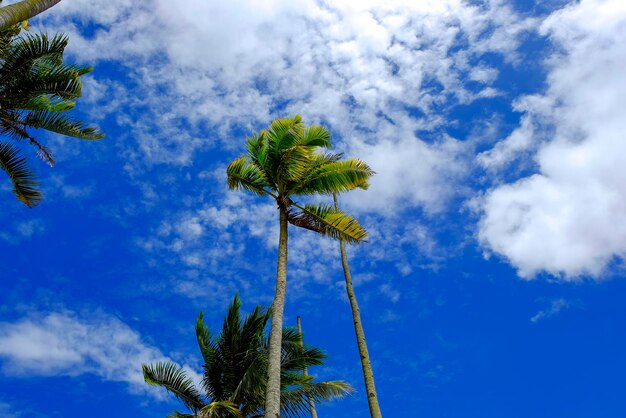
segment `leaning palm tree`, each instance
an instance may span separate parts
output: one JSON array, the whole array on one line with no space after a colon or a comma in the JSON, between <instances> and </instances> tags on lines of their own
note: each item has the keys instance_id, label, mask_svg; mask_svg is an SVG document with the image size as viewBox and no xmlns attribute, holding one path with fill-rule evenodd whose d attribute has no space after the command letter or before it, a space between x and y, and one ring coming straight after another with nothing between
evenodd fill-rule
<instances>
[{"instance_id":1,"label":"leaning palm tree","mask_svg":"<svg viewBox=\"0 0 626 418\"><path fill-rule=\"evenodd\" d=\"M19 2L0 8L0 30L4 30L23 21L25 21L39 14L60 2L62 0L23 0Z\"/></svg>"},{"instance_id":2,"label":"leaning palm tree","mask_svg":"<svg viewBox=\"0 0 626 418\"><path fill-rule=\"evenodd\" d=\"M212 335L204 322L202 312L196 322L196 336L204 362L201 386L204 396L181 367L171 362L160 362L153 365L142 365L146 383L162 387L175 395L192 413L186 414L175 411L173 417L184 418L257 418L262 416L265 402L268 341L264 330L270 317L270 311L257 307L242 320L240 313L241 300L236 295L230 306L219 335ZM309 397L319 402L344 396L353 390L347 383L340 381L314 382L312 376L303 376L301 372L308 367L322 364L326 355L318 349L301 344L300 335L295 329L284 329L281 354L281 413L288 417L299 417L307 411Z\"/></svg>"},{"instance_id":3,"label":"leaning palm tree","mask_svg":"<svg viewBox=\"0 0 626 418\"><path fill-rule=\"evenodd\" d=\"M14 26L8 30L0 31L0 136L12 142L0 142L0 168L6 172L13 184L13 192L19 200L31 208L43 199L36 180L15 142L27 142L34 146L39 156L50 165L55 164L51 152L32 134L31 129L41 129L73 137L91 140L103 138L104 134L94 127L89 127L65 113L74 108L76 99L81 96L82 89L81 76L91 71L91 67L83 67L64 63L63 54L69 39L63 35L57 35L51 38L43 34L20 36L20 26Z\"/></svg>"},{"instance_id":4,"label":"leaning palm tree","mask_svg":"<svg viewBox=\"0 0 626 418\"><path fill-rule=\"evenodd\" d=\"M280 413L279 403L281 382L280 377L280 352L287 279L287 261L288 223L311 230L333 238L342 238L345 242L356 243L364 240L366 232L355 219L337 210L331 205L301 205L292 200L295 196L330 195L351 190L357 187L363 187L373 172L367 164L357 159L341 160L341 154L323 153L318 150L331 148L330 133L321 126L305 126L300 115L290 118L279 119L272 122L270 127L247 139L247 154L234 160L227 168L228 184L231 189L243 189L261 196L268 196L274 199L278 207L280 229L275 294L272 307L273 312L271 324L265 418L278 418Z\"/></svg>"},{"instance_id":5,"label":"leaning palm tree","mask_svg":"<svg viewBox=\"0 0 626 418\"><path fill-rule=\"evenodd\" d=\"M352 278L349 267L345 243L340 238L340 249L342 264L346 286L346 290L351 307L358 349L360 355L367 395L369 409L371 418L382 418L376 390L373 371L370 359L358 304L353 286ZM335 209L339 211L337 195L333 195Z\"/></svg>"}]
</instances>

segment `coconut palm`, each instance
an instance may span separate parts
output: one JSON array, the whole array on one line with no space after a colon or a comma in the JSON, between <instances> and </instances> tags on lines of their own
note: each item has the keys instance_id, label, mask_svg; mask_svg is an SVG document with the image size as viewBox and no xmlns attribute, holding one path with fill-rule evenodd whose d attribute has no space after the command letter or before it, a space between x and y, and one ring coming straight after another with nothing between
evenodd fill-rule
<instances>
[{"instance_id":1,"label":"coconut palm","mask_svg":"<svg viewBox=\"0 0 626 418\"><path fill-rule=\"evenodd\" d=\"M9 28L14 25L27 20L39 14L60 2L62 0L23 0L23 1L0 8L0 30L4 30Z\"/></svg>"},{"instance_id":2,"label":"coconut palm","mask_svg":"<svg viewBox=\"0 0 626 418\"><path fill-rule=\"evenodd\" d=\"M204 322L202 312L198 317L196 325L196 336L204 362L201 386L204 394L196 387L183 368L171 362L160 362L153 365L142 365L146 383L163 387L180 399L192 414L185 414L175 411L173 417L224 418L228 417L243 418L261 417L264 409L267 365L268 341L264 330L271 314L258 306L242 320L240 313L241 300L236 295L230 306L219 335L212 335ZM312 376L303 376L301 372L308 367L321 364L326 356L319 349L302 345L299 333L293 329L283 329L281 359L281 411L284 416L297 417L307 412L309 398L322 401L343 396L351 392L351 388L346 382L336 381L314 382Z\"/></svg>"},{"instance_id":3,"label":"coconut palm","mask_svg":"<svg viewBox=\"0 0 626 418\"><path fill-rule=\"evenodd\" d=\"M293 200L296 196L327 195L351 190L357 187L363 187L373 172L363 161L357 159L341 160L341 154L324 153L319 150L331 148L330 133L321 126L305 126L300 115L290 118L279 119L272 122L270 127L247 139L247 154L234 160L227 168L228 184L231 189L243 189L261 196L268 196L274 199L278 207L280 229L275 293L272 310L265 418L279 418L280 376L280 352L287 277L287 263L288 223L311 230L333 238L342 238L345 242L356 243L365 240L366 232L355 219L337 210L331 205L300 205Z\"/></svg>"},{"instance_id":4,"label":"coconut palm","mask_svg":"<svg viewBox=\"0 0 626 418\"><path fill-rule=\"evenodd\" d=\"M55 164L51 152L32 134L31 129L41 129L73 137L92 140L101 138L105 135L94 127L90 127L66 114L70 110L75 106L75 99L81 96L82 85L80 77L92 70L91 68L65 64L63 60L63 54L69 39L63 35L57 35L50 39L46 34L19 36L20 26L15 26L8 30L0 31L0 136L13 142L0 142L0 166L8 175L13 184L13 190L17 198L29 207L35 206L43 199L36 178L28 167L26 158L21 155L21 150L14 142L28 142L35 147L39 156L50 165Z\"/></svg>"},{"instance_id":5,"label":"coconut palm","mask_svg":"<svg viewBox=\"0 0 626 418\"><path fill-rule=\"evenodd\" d=\"M345 243L340 238L340 249L342 264L346 286L346 290L351 307L358 349L360 355L367 395L369 409L371 418L382 418L376 390L373 371L368 350L358 304L354 290L352 279L349 267ZM339 210L337 196L333 195L335 210Z\"/></svg>"}]
</instances>

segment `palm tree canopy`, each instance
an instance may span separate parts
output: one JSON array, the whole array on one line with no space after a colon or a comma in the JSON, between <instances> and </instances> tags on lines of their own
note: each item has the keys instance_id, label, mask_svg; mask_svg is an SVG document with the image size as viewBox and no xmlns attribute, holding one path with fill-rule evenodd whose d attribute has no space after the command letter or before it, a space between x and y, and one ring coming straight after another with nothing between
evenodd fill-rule
<instances>
[{"instance_id":1,"label":"palm tree canopy","mask_svg":"<svg viewBox=\"0 0 626 418\"><path fill-rule=\"evenodd\" d=\"M247 154L236 159L227 168L228 184L231 189L243 189L262 196L269 195L277 201L278 206L286 210L289 222L297 226L312 230L333 238L341 238L348 242L355 243L363 241L367 234L355 219L329 205L299 205L291 199L296 196L330 195L347 191L357 188L367 188L369 177L375 173L365 162L357 159L341 160L342 155L322 151L332 148L330 132L318 125L306 126L302 121L301 116L297 115L292 118L274 120L269 127L247 139Z\"/></svg>"},{"instance_id":2,"label":"palm tree canopy","mask_svg":"<svg viewBox=\"0 0 626 418\"><path fill-rule=\"evenodd\" d=\"M236 418L262 416L267 374L267 358L268 340L265 331L271 312L258 306L243 319L240 314L241 300L235 296L219 334L214 336L205 324L202 311L196 320L196 335L203 362L201 390L197 389L182 367L168 361L142 366L145 380L149 384L163 387L177 397L193 414L174 413L173 417ZM322 364L326 355L316 348L300 344L300 334L294 329L286 328L283 332L281 363L281 415L287 417L300 417L308 411L308 397L321 401L341 397L351 392L351 387L343 381L314 382L312 377L302 375L304 368Z\"/></svg>"},{"instance_id":3,"label":"palm tree canopy","mask_svg":"<svg viewBox=\"0 0 626 418\"><path fill-rule=\"evenodd\" d=\"M98 128L90 126L66 114L75 107L75 100L82 95L82 87L81 76L91 71L91 67L84 67L66 64L62 58L69 39L64 35L56 35L51 38L44 34L19 36L21 29L18 25L5 30L0 31L0 136L17 142L25 141L34 146L39 156L51 166L55 162L51 152L31 134L32 129L45 130L63 135L90 140L100 139L105 136ZM38 188L38 184L28 166L25 158L20 156L20 149L7 143L0 143L0 166L9 176L13 184L16 197L31 208L41 201L42 195Z\"/></svg>"}]
</instances>

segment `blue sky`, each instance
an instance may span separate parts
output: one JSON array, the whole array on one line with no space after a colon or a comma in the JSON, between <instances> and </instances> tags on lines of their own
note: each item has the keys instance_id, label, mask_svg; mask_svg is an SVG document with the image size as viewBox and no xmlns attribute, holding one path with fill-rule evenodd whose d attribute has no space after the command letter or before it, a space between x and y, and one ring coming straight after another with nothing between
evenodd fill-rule
<instances>
[{"instance_id":1,"label":"blue sky","mask_svg":"<svg viewBox=\"0 0 626 418\"><path fill-rule=\"evenodd\" d=\"M45 192L45 202L30 210L12 198L8 178L2 184L0 331L0 417L161 417L182 406L166 393L146 387L141 377L141 363L168 359L200 372L193 321L202 309L211 329L218 329L231 296L239 292L247 309L272 302L278 232L276 207L269 201L226 189L225 167L242 152L246 136L265 127L274 118L300 113L308 123L321 123L331 131L337 151L366 160L377 172L370 189L344 195L341 202L370 232L369 244L348 248L383 413L386 417L569 418L626 417L625 273L626 235L625 113L626 109L626 3L620 0L542 1L338 1L292 0L212 2L207 1L113 0L99 5L86 0L67 0L30 22L33 31L69 33L68 61L94 66L75 114L100 126L108 137L93 143L40 133L59 163L52 169L30 155ZM321 378L347 380L357 389L354 396L319 407L321 417L364 417L367 406L336 242L291 229L286 323L293 325L300 314L308 342L328 352L327 365L310 371Z\"/></svg>"}]
</instances>

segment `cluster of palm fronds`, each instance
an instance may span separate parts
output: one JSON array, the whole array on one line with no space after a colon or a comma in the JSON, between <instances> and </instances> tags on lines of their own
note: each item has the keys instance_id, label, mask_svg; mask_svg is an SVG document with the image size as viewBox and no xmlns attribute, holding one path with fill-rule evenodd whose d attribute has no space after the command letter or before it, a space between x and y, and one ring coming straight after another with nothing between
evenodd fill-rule
<instances>
[{"instance_id":1,"label":"cluster of palm fronds","mask_svg":"<svg viewBox=\"0 0 626 418\"><path fill-rule=\"evenodd\" d=\"M33 129L45 130L73 137L92 140L101 138L105 135L94 127L90 127L66 113L75 107L75 99L81 96L82 84L80 77L92 70L91 68L65 64L63 55L69 39L63 35L57 35L51 38L44 34L31 34L21 35L21 26L15 26L0 32L0 136L14 141L0 143L0 166L9 176L13 184L13 191L19 200L31 207L39 203L43 197L37 181L27 162L16 142L27 142L34 146L39 156L50 165L54 165L54 159L51 153L32 133Z\"/></svg>"},{"instance_id":2,"label":"cluster of palm fronds","mask_svg":"<svg viewBox=\"0 0 626 418\"><path fill-rule=\"evenodd\" d=\"M357 187L366 188L368 179L373 173L370 167L359 159L341 160L342 154L319 152L320 148L331 148L330 133L321 126L307 126L302 123L302 118L298 115L292 118L286 118L273 121L270 127L248 138L247 143L248 154L235 159L228 167L228 184L231 189L244 189L259 195L268 195L276 199L278 206L286 210L288 221L293 225L312 230L332 238L341 238L349 242L359 242L365 238L366 232L355 219L329 205L300 205L292 200L292 196L306 196L339 193L351 190Z\"/></svg>"},{"instance_id":3,"label":"cluster of palm fronds","mask_svg":"<svg viewBox=\"0 0 626 418\"><path fill-rule=\"evenodd\" d=\"M173 417L183 418L249 418L263 416L267 375L267 356L268 340L264 330L270 317L270 311L257 307L242 320L240 313L241 301L236 295L224 321L221 333L213 335L205 324L201 313L196 322L196 334L203 361L203 375L199 390L183 368L171 362L160 362L153 365L142 365L146 382L165 388L182 401L193 414L174 413ZM285 328L283 332L281 363L281 416L296 417L307 411L309 397L317 402L349 394L351 389L347 383L340 381L314 382L311 376L305 376L302 372L305 368L321 364L326 356L319 349L302 345L300 334L294 329Z\"/></svg>"}]
</instances>

